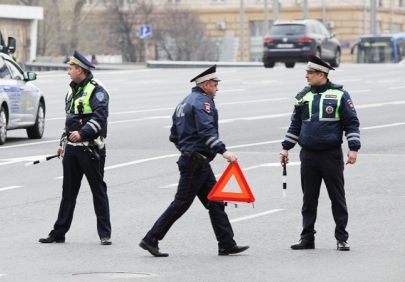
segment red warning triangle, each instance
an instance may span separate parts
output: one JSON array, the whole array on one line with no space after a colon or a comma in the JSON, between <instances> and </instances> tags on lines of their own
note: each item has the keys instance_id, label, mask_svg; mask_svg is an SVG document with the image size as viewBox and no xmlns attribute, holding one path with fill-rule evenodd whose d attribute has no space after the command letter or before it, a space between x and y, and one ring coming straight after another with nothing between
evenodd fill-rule
<instances>
[{"instance_id":1,"label":"red warning triangle","mask_svg":"<svg viewBox=\"0 0 405 282\"><path fill-rule=\"evenodd\" d=\"M216 201L243 202L252 203L256 200L255 199L243 174L241 169L238 163L229 164L228 166L213 188L207 197L209 200ZM241 193L223 191L226 185L233 175L236 179L238 184L241 190Z\"/></svg>"}]
</instances>

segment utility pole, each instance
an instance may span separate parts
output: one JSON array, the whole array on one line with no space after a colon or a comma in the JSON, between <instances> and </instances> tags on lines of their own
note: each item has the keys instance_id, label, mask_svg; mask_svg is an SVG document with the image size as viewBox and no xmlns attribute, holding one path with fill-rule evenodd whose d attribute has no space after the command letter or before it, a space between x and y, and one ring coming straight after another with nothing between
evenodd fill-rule
<instances>
[{"instance_id":1,"label":"utility pole","mask_svg":"<svg viewBox=\"0 0 405 282\"><path fill-rule=\"evenodd\" d=\"M264 37L267 33L269 29L269 24L268 26L269 19L268 15L269 13L268 4L268 0L264 0L264 17L263 30L262 34Z\"/></svg>"},{"instance_id":2,"label":"utility pole","mask_svg":"<svg viewBox=\"0 0 405 282\"><path fill-rule=\"evenodd\" d=\"M303 14L304 19L308 19L308 0L304 0L304 16Z\"/></svg>"},{"instance_id":3,"label":"utility pole","mask_svg":"<svg viewBox=\"0 0 405 282\"><path fill-rule=\"evenodd\" d=\"M279 10L279 1L277 0L273 0L273 24L278 20Z\"/></svg>"},{"instance_id":4,"label":"utility pole","mask_svg":"<svg viewBox=\"0 0 405 282\"><path fill-rule=\"evenodd\" d=\"M240 0L240 61L243 62L244 60L244 0Z\"/></svg>"},{"instance_id":5,"label":"utility pole","mask_svg":"<svg viewBox=\"0 0 405 282\"><path fill-rule=\"evenodd\" d=\"M376 23L376 0L369 0L371 1L370 12L370 30L373 35L377 34Z\"/></svg>"},{"instance_id":6,"label":"utility pole","mask_svg":"<svg viewBox=\"0 0 405 282\"><path fill-rule=\"evenodd\" d=\"M322 21L325 26L326 24L326 7L325 0L322 0Z\"/></svg>"}]
</instances>

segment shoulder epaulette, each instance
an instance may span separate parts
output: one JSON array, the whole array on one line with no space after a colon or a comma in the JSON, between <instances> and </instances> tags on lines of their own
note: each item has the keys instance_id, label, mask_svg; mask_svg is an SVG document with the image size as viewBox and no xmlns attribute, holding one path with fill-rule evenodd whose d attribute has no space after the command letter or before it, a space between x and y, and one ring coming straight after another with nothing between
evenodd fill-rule
<instances>
[{"instance_id":1,"label":"shoulder epaulette","mask_svg":"<svg viewBox=\"0 0 405 282\"><path fill-rule=\"evenodd\" d=\"M90 82L92 84L95 86L99 85L98 84L94 79L91 79Z\"/></svg>"},{"instance_id":2,"label":"shoulder epaulette","mask_svg":"<svg viewBox=\"0 0 405 282\"><path fill-rule=\"evenodd\" d=\"M343 90L343 85L337 84L333 84L335 83L330 82L330 88L332 89L339 90L345 92L344 88Z\"/></svg>"},{"instance_id":3,"label":"shoulder epaulette","mask_svg":"<svg viewBox=\"0 0 405 282\"><path fill-rule=\"evenodd\" d=\"M299 91L295 97L296 100L301 100L305 95L305 94L309 92L311 87L309 86L305 86L300 92Z\"/></svg>"}]
</instances>

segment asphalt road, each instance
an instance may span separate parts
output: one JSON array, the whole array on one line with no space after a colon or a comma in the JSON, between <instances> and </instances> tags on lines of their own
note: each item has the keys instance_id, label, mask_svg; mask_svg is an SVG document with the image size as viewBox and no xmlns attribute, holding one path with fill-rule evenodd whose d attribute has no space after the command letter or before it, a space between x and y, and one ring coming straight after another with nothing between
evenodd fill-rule
<instances>
[{"instance_id":1,"label":"asphalt road","mask_svg":"<svg viewBox=\"0 0 405 282\"><path fill-rule=\"evenodd\" d=\"M278 66L273 69L255 68L217 68L221 80L215 102L219 110L221 138L230 150L238 155L240 165L256 199L255 204L228 205L227 212L232 221L237 243L251 248L240 255L221 257L217 256L217 246L207 212L197 200L186 214L174 225L160 245L161 250L170 254L169 258L155 258L138 246L140 240L173 199L179 176L176 163L178 152L168 139L172 113L175 107L194 85L188 81L204 69L142 69L119 71L94 71L95 75L110 91L111 97L105 180L108 186L113 234L111 247L99 245L91 193L85 179L79 196L71 230L66 234L66 244L39 244L38 239L49 234L57 215L61 196L62 174L61 160L57 159L29 167L23 165L44 156L55 154L64 125L64 99L69 81L67 72L40 72L36 84L46 95L46 126L43 140L28 140L24 130L9 131L7 143L0 147L0 166L2 173L0 188L0 281L279 281L405 281L404 215L405 189L405 164L404 65L343 65L330 75L331 81L343 84L351 95L360 119L362 144L357 163L345 166L346 190L349 213L350 252L337 252L334 234L334 224L325 187L322 188L318 211L316 243L316 250L292 251L289 246L298 241L301 230L301 213L302 194L299 182L299 147L291 150L288 168L288 197L282 199L282 169L278 162L281 141L288 127L296 93L306 85L304 65L299 63L293 70ZM219 155L211 165L219 177L228 163ZM236 184L231 181L228 189L237 189ZM348 151L345 141L344 152Z\"/></svg>"}]
</instances>

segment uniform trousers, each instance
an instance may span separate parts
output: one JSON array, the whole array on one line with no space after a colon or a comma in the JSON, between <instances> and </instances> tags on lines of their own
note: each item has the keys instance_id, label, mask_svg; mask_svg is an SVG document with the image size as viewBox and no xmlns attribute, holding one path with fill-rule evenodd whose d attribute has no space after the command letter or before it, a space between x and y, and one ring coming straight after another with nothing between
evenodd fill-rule
<instances>
[{"instance_id":1,"label":"uniform trousers","mask_svg":"<svg viewBox=\"0 0 405 282\"><path fill-rule=\"evenodd\" d=\"M235 246L234 235L232 228L225 210L225 204L221 202L210 201L206 198L216 182L216 179L209 163L204 163L195 169L195 164L189 156L181 155L177 163L180 173L180 178L176 194L174 200L154 224L152 228L143 239L147 243L153 246L158 246L158 241L163 239L171 227L189 208L197 196L205 208L208 209L211 222L218 244L218 248L229 248Z\"/></svg>"},{"instance_id":2,"label":"uniform trousers","mask_svg":"<svg viewBox=\"0 0 405 282\"><path fill-rule=\"evenodd\" d=\"M336 225L335 230L335 239L340 240L347 241L349 235L346 229L348 221L348 213L345 196L344 183L344 174L343 176L344 166L343 153L341 148L334 148L329 150L315 151L303 149L300 151L301 169L301 183L303 194L303 204L302 208L303 224L303 230L301 234L301 239L314 240L315 230L315 223L317 216L318 201L322 180L324 180L331 203L332 214Z\"/></svg>"},{"instance_id":3,"label":"uniform trousers","mask_svg":"<svg viewBox=\"0 0 405 282\"><path fill-rule=\"evenodd\" d=\"M93 197L94 208L97 219L97 229L99 237L111 237L111 230L109 204L107 192L107 186L104 180L104 169L106 153L105 147L99 151L100 160L92 160L88 153L83 150L87 147L81 146L75 146L68 144L65 149L63 160L63 185L62 198L57 219L52 230L49 235L58 238L63 238L70 228L72 221L77 198L81 185L83 175L85 175L88 181Z\"/></svg>"}]
</instances>

